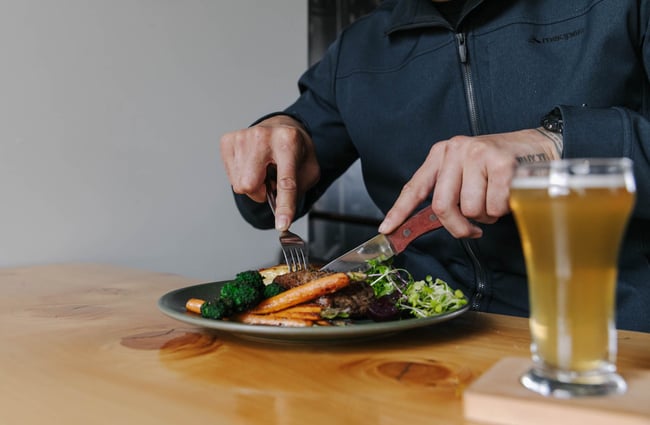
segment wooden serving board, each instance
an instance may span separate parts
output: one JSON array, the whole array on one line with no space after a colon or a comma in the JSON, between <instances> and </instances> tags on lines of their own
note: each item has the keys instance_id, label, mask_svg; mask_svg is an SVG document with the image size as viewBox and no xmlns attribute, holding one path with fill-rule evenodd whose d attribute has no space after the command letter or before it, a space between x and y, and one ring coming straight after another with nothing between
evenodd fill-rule
<instances>
[{"instance_id":1,"label":"wooden serving board","mask_svg":"<svg viewBox=\"0 0 650 425\"><path fill-rule=\"evenodd\" d=\"M502 359L469 386L463 394L464 414L466 419L480 423L506 425L573 425L577 424L600 425L650 425L650 370L627 370L620 373L628 384L627 393L620 395L576 398L572 399L560 399L542 396L524 388L519 381L520 376L526 372L531 365L531 360L527 358L510 357Z\"/></svg>"}]
</instances>

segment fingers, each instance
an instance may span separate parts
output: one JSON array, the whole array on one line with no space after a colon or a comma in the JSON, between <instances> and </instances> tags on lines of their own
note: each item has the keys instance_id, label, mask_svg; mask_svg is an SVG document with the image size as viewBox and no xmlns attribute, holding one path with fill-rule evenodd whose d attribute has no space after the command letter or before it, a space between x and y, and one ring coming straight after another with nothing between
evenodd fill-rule
<instances>
[{"instance_id":1,"label":"fingers","mask_svg":"<svg viewBox=\"0 0 650 425\"><path fill-rule=\"evenodd\" d=\"M226 173L235 193L246 195L257 202L265 202L265 195L264 181L266 167L269 162L269 156L270 148L268 143L272 137L272 129L260 127L252 127L252 128L228 133L222 136L220 143L220 152Z\"/></svg>"},{"instance_id":2,"label":"fingers","mask_svg":"<svg viewBox=\"0 0 650 425\"><path fill-rule=\"evenodd\" d=\"M474 140L465 155L467 163L472 165L464 168L463 173L463 184L460 197L460 210L464 216L478 222L489 224L496 222L499 218L509 212L509 187L515 162L513 155L508 154L494 147L494 142L485 142Z\"/></svg>"},{"instance_id":3,"label":"fingers","mask_svg":"<svg viewBox=\"0 0 650 425\"><path fill-rule=\"evenodd\" d=\"M302 157L302 153L295 143L295 138L300 136L290 132L279 132L276 136L272 143L273 160L276 165L276 194L275 225L276 229L282 231L288 229L295 215L298 195L297 172L298 165L297 162Z\"/></svg>"},{"instance_id":4,"label":"fingers","mask_svg":"<svg viewBox=\"0 0 650 425\"><path fill-rule=\"evenodd\" d=\"M380 233L388 234L395 230L399 225L403 223L420 204L429 198L437 178L437 174L440 167L440 158L434 154L430 153L421 167L416 171L411 179L404 185L398 198L393 205L380 225L378 229Z\"/></svg>"},{"instance_id":5,"label":"fingers","mask_svg":"<svg viewBox=\"0 0 650 425\"><path fill-rule=\"evenodd\" d=\"M438 142L432 147L425 161L405 186L396 201L379 228L381 233L390 233L410 215L420 203L431 197L431 208L446 229L456 238L479 238L482 234L482 230L476 223L493 223L509 211L508 205L509 185L515 160L515 151L519 149L512 140L518 141L520 137L484 136L474 137L458 136L449 140Z\"/></svg>"},{"instance_id":6,"label":"fingers","mask_svg":"<svg viewBox=\"0 0 650 425\"><path fill-rule=\"evenodd\" d=\"M510 210L509 206L510 184L515 167L515 162L513 158L502 157L492 159L492 168L488 177L488 183L486 191L485 210L486 218L481 222L490 223L496 222L498 218L508 214Z\"/></svg>"},{"instance_id":7,"label":"fingers","mask_svg":"<svg viewBox=\"0 0 650 425\"><path fill-rule=\"evenodd\" d=\"M299 196L313 186L318 180L320 176L320 170L313 145L309 136L301 126L283 126L277 128L271 141L271 160L276 166L276 191L275 228L281 231L287 230L295 217Z\"/></svg>"},{"instance_id":8,"label":"fingers","mask_svg":"<svg viewBox=\"0 0 650 425\"><path fill-rule=\"evenodd\" d=\"M431 196L431 208L445 228L455 237L479 237L482 233L481 229L470 222L462 213L460 209L461 190L464 184L463 177L464 164L463 157L459 151L459 147L449 141L442 141L435 144L424 162L405 186L393 206L389 211L379 228L380 233L391 233L423 202Z\"/></svg>"},{"instance_id":9,"label":"fingers","mask_svg":"<svg viewBox=\"0 0 650 425\"><path fill-rule=\"evenodd\" d=\"M220 151L224 166L234 192L246 195L258 202L266 202L266 189L267 167L272 166L275 172L273 185L276 189L276 218L275 227L285 231L295 217L298 194L308 189L319 179L320 171L311 140L299 123L287 116L275 116L255 126L226 134L221 138Z\"/></svg>"},{"instance_id":10,"label":"fingers","mask_svg":"<svg viewBox=\"0 0 650 425\"><path fill-rule=\"evenodd\" d=\"M463 140L453 140L441 146L445 149L437 155L443 155L441 162L444 165L439 172L432 198L432 209L445 228L456 238L479 238L482 234L482 229L470 221L466 215L466 202L470 203L469 207L478 210L484 195L484 180L480 178L474 178L477 174L475 164L470 165L466 158L467 142Z\"/></svg>"}]
</instances>

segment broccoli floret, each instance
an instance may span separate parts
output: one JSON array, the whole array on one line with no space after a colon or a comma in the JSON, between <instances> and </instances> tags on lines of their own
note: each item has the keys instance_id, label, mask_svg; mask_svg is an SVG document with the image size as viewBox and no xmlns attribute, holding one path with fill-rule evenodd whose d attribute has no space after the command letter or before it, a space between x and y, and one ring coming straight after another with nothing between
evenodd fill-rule
<instances>
[{"instance_id":1,"label":"broccoli floret","mask_svg":"<svg viewBox=\"0 0 650 425\"><path fill-rule=\"evenodd\" d=\"M221 289L220 296L221 299L226 299L232 302L233 308L235 312L241 312L251 308L258 304L263 298L263 288L234 281L226 283Z\"/></svg>"},{"instance_id":2,"label":"broccoli floret","mask_svg":"<svg viewBox=\"0 0 650 425\"><path fill-rule=\"evenodd\" d=\"M220 293L220 298L228 300L232 303L234 313L239 313L254 307L263 299L265 286L261 274L256 271L248 271L237 274L235 280L228 282L222 286Z\"/></svg>"},{"instance_id":3,"label":"broccoli floret","mask_svg":"<svg viewBox=\"0 0 650 425\"><path fill-rule=\"evenodd\" d=\"M233 310L233 306L230 300L222 298L218 298L211 301L204 302L201 306L201 316L205 318L214 319L221 319L228 316L232 314Z\"/></svg>"},{"instance_id":4,"label":"broccoli floret","mask_svg":"<svg viewBox=\"0 0 650 425\"><path fill-rule=\"evenodd\" d=\"M263 291L264 285L264 279L260 272L256 270L251 270L238 273L235 278L235 282L237 282L245 285L249 285L257 288Z\"/></svg>"},{"instance_id":5,"label":"broccoli floret","mask_svg":"<svg viewBox=\"0 0 650 425\"><path fill-rule=\"evenodd\" d=\"M285 290L281 285L275 282L273 282L265 286L263 294L264 299L265 298L269 298L271 297L279 294Z\"/></svg>"},{"instance_id":6,"label":"broccoli floret","mask_svg":"<svg viewBox=\"0 0 650 425\"><path fill-rule=\"evenodd\" d=\"M204 302L201 307L201 314L203 318L218 319L222 319L255 307L264 297L265 286L262 275L258 271L252 270L243 272L237 274L234 280L225 283L221 288L219 293L215 299L210 301Z\"/></svg>"}]
</instances>

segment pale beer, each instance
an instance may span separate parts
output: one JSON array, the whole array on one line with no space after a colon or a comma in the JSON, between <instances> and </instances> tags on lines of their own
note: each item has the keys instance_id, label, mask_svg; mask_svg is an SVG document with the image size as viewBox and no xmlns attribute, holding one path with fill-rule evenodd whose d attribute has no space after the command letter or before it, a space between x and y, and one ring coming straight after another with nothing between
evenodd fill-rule
<instances>
[{"instance_id":1,"label":"pale beer","mask_svg":"<svg viewBox=\"0 0 650 425\"><path fill-rule=\"evenodd\" d=\"M583 385L594 382L615 371L616 342L615 327L615 295L617 275L618 252L635 199L633 182L629 174L564 169L558 165L558 170L546 172L517 173L511 185L510 204L520 232L528 277L533 361L539 370L553 374L556 379L575 380Z\"/></svg>"}]
</instances>

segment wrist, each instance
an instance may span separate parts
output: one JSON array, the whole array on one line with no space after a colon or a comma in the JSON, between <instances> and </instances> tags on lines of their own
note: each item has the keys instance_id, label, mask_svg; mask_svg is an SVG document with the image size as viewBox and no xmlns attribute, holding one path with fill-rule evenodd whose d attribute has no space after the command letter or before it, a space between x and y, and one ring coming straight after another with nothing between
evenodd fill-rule
<instances>
[{"instance_id":1,"label":"wrist","mask_svg":"<svg viewBox=\"0 0 650 425\"><path fill-rule=\"evenodd\" d=\"M546 128L542 126L535 129L538 133L542 135L549 141L553 144L554 152L553 159L558 159L562 158L564 148L563 139L563 134L557 132L551 131Z\"/></svg>"},{"instance_id":2,"label":"wrist","mask_svg":"<svg viewBox=\"0 0 650 425\"><path fill-rule=\"evenodd\" d=\"M543 117L540 122L540 126L536 130L553 142L557 154L560 159L563 155L564 146L563 143L563 139L564 123L562 113L559 107L555 107Z\"/></svg>"}]
</instances>

